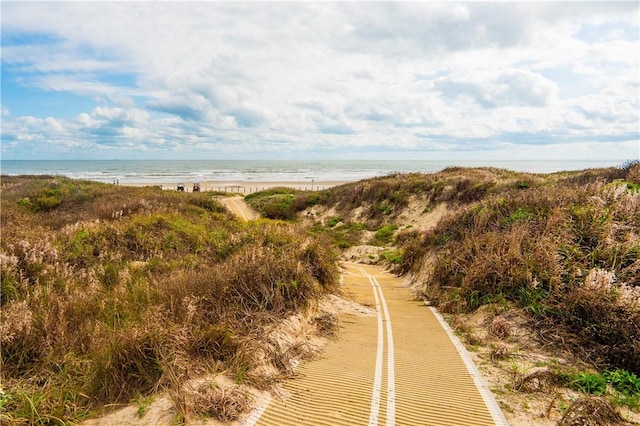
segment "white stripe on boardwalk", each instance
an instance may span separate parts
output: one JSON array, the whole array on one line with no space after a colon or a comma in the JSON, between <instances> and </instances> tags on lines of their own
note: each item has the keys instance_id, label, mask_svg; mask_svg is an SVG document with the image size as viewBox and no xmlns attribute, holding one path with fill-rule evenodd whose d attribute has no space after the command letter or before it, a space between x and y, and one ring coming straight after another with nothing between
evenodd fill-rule
<instances>
[{"instance_id":1,"label":"white stripe on boardwalk","mask_svg":"<svg viewBox=\"0 0 640 426\"><path fill-rule=\"evenodd\" d=\"M378 426L382 371L383 336L384 332L382 325L383 318L382 315L383 312L386 323L387 341L387 407L386 426L395 426L395 362L393 336L391 321L386 301L383 291L376 278L367 273L364 268L358 268L362 275L368 278L372 286L376 303L376 309L378 316L378 350L376 362L376 367L369 426ZM380 306L382 306L382 313L381 311Z\"/></svg>"},{"instance_id":2,"label":"white stripe on boardwalk","mask_svg":"<svg viewBox=\"0 0 640 426\"><path fill-rule=\"evenodd\" d=\"M358 268L363 276L368 278L373 288L377 317L378 330L377 349L375 373L371 404L369 421L368 426L378 426L379 413L381 398L383 353L384 349L384 334L382 313L380 303L380 299L374 283L371 278L362 268Z\"/></svg>"},{"instance_id":3,"label":"white stripe on boardwalk","mask_svg":"<svg viewBox=\"0 0 640 426\"><path fill-rule=\"evenodd\" d=\"M443 328L449 336L461 357L479 392L488 409L491 416L497 426L510 426L493 394L490 390L486 382L464 346L460 341L439 312L434 307L430 306L430 309L438 320Z\"/></svg>"}]
</instances>

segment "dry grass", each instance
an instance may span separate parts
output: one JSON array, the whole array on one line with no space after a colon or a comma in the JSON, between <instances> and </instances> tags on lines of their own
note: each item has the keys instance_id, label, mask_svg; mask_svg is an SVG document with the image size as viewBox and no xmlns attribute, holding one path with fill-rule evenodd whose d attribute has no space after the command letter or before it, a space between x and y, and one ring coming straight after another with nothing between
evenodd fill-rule
<instances>
[{"instance_id":1,"label":"dry grass","mask_svg":"<svg viewBox=\"0 0 640 426\"><path fill-rule=\"evenodd\" d=\"M585 397L577 400L571 404L564 415L557 424L559 426L602 426L625 425L631 424L624 420L621 416L606 399L599 397Z\"/></svg>"},{"instance_id":2,"label":"dry grass","mask_svg":"<svg viewBox=\"0 0 640 426\"><path fill-rule=\"evenodd\" d=\"M534 319L545 324L539 331L555 330L543 336L549 344L566 346L586 360L603 368L614 367L640 372L640 205L640 196L631 180L640 166L636 163L625 169L598 170L541 176L534 182L511 188L496 176L497 184L488 196L445 219L432 231L408 234L397 241L405 255L400 271L426 276L423 290L427 298L437 303L440 309L449 312L467 312L489 303L511 302L523 309ZM507 338L509 325L501 321L488 329L497 338ZM435 258L435 262L424 262L424 258ZM523 177L515 175L511 179L519 180ZM420 271L425 264L429 271Z\"/></svg>"},{"instance_id":3,"label":"dry grass","mask_svg":"<svg viewBox=\"0 0 640 426\"><path fill-rule=\"evenodd\" d=\"M511 335L513 327L510 321L502 316L495 316L491 321L487 329L489 336L491 336L503 340L507 339Z\"/></svg>"},{"instance_id":4,"label":"dry grass","mask_svg":"<svg viewBox=\"0 0 640 426\"><path fill-rule=\"evenodd\" d=\"M528 392L544 392L549 393L553 391L559 382L558 374L548 369L540 369L518 378L514 384L513 388L517 391Z\"/></svg>"},{"instance_id":5,"label":"dry grass","mask_svg":"<svg viewBox=\"0 0 640 426\"><path fill-rule=\"evenodd\" d=\"M208 194L164 192L157 188L127 188L53 177L2 177L0 254L1 284L0 338L2 361L0 376L7 397L3 399L3 422L41 424L80 420L105 404L123 402L164 388L174 392L176 408L182 415L195 410L188 400L175 392L187 378L222 369L233 372L238 383L262 380L252 368L265 357L286 377L289 357L301 347L286 347L268 341L268 330L291 314L307 308L318 297L337 288L335 256L327 233L315 232L311 235L301 225L266 221L248 224L237 221ZM485 304L518 306L537 328L539 343L564 348L597 366L640 372L640 164L632 162L622 168L542 175L523 174L494 169L450 168L434 174L401 174L349 184L321 192L283 191L252 196L273 217L290 219L307 206L322 204L343 218L339 240L352 245L365 230L396 229L406 224L394 223L413 196L424 204L425 211L443 203L457 211L431 230L392 232L388 241L398 245L396 270L424 277L422 292L445 312L470 312ZM508 319L497 316L490 325L489 336L502 342L513 338ZM201 390L203 407L213 400L224 406L219 391ZM462 322L457 328L478 344L486 341ZM322 317L315 322L318 329L331 334L332 320ZM497 344L494 359L510 357L510 351Z\"/></svg>"},{"instance_id":6,"label":"dry grass","mask_svg":"<svg viewBox=\"0 0 640 426\"><path fill-rule=\"evenodd\" d=\"M185 396L188 417L211 417L223 422L228 422L236 420L243 414L250 410L252 403L252 399L248 392L237 386L232 386L220 387L212 383L203 383L194 390L185 391Z\"/></svg>"},{"instance_id":7,"label":"dry grass","mask_svg":"<svg viewBox=\"0 0 640 426\"><path fill-rule=\"evenodd\" d=\"M494 362L511 358L513 355L512 350L510 346L502 342L497 343L492 345L489 357L492 362Z\"/></svg>"},{"instance_id":8,"label":"dry grass","mask_svg":"<svg viewBox=\"0 0 640 426\"><path fill-rule=\"evenodd\" d=\"M262 222L248 224L236 221L208 194L181 194L153 188L126 188L54 177L45 179L2 177L2 239L0 249L2 275L0 324L1 382L8 397L2 407L9 422L41 424L77 420L106 404L127 403L134 397L148 395L162 389L179 389L183 381L207 371L232 370L240 380L251 380L254 364L250 353L266 343L266 330L293 313L307 308L318 297L337 288L335 256L323 237L311 237L297 225ZM200 402L220 403L238 395L205 392ZM179 411L194 410L193 404L174 398ZM236 408L225 405L216 415L227 418Z\"/></svg>"}]
</instances>

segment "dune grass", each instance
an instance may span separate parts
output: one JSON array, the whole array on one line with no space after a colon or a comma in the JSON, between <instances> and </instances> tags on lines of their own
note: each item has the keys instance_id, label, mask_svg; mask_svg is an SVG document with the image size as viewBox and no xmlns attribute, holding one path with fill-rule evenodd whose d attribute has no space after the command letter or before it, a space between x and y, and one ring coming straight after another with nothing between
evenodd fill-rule
<instances>
[{"instance_id":1,"label":"dune grass","mask_svg":"<svg viewBox=\"0 0 640 426\"><path fill-rule=\"evenodd\" d=\"M323 294L336 289L336 265L331 246L295 225L263 221L250 224L237 221L207 193L186 194L152 188L131 188L52 177L2 177L2 240L0 250L2 273L1 347L2 421L14 424L53 424L81 420L107 404L125 403L163 389L178 389L185 380L206 372L225 370L242 372L245 381L251 381L251 370L258 361L254 355L265 337L261 330L306 307Z\"/></svg>"},{"instance_id":2,"label":"dune grass","mask_svg":"<svg viewBox=\"0 0 640 426\"><path fill-rule=\"evenodd\" d=\"M600 368L620 368L636 373L640 373L640 196L634 189L640 174L640 166L637 162L620 169L608 169L550 175L537 184L520 185L514 189L490 194L443 221L434 229L428 232L410 231L397 239L405 257L397 269L402 273L428 271L423 287L426 297L438 303L440 309L450 312L470 312L484 304L510 302L529 312L538 332L554 328L558 345L568 345L573 352Z\"/></svg>"},{"instance_id":3,"label":"dune grass","mask_svg":"<svg viewBox=\"0 0 640 426\"><path fill-rule=\"evenodd\" d=\"M624 167L538 175L488 168L450 168L434 174L398 174L344 185L321 191L297 191L282 187L249 195L245 199L265 217L282 220L246 223L235 220L210 194L162 191L158 188L128 188L54 177L2 177L1 300L1 364L0 420L18 424L51 424L80 420L106 405L148 397L161 388L176 391L186 379L211 371L228 370L240 382L262 383L252 372L267 327L313 303L319 296L337 288L335 247L345 248L368 242L387 247L380 257L399 273L420 276L422 292L444 312L470 312L485 304L517 306L529 315L531 328L601 370L640 373L640 165L632 161ZM428 232L407 227L399 219L411 202L416 202L427 212L444 202L454 213ZM297 218L315 204L331 209L333 216L306 229ZM221 396L206 389L195 393L210 403ZM175 397L179 411L191 410L192 403Z\"/></svg>"}]
</instances>

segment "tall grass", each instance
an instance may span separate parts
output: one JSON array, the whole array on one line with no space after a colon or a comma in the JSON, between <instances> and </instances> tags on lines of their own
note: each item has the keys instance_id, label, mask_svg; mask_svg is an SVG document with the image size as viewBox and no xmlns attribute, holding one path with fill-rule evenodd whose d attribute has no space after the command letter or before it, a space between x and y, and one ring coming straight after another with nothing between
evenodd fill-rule
<instances>
[{"instance_id":1,"label":"tall grass","mask_svg":"<svg viewBox=\"0 0 640 426\"><path fill-rule=\"evenodd\" d=\"M81 419L106 404L124 403L139 395L148 395L160 389L179 389L183 381L209 368L251 370L257 361L251 354L265 336L260 330L307 306L321 295L336 289L336 267L331 245L295 226L266 222L247 224L234 220L209 194L181 194L153 188L129 188L57 178L2 177L2 239L0 249L2 287L0 332L1 374L5 417L9 422L47 424Z\"/></svg>"},{"instance_id":2,"label":"tall grass","mask_svg":"<svg viewBox=\"0 0 640 426\"><path fill-rule=\"evenodd\" d=\"M592 170L579 173L554 175L547 184L494 194L446 219L429 233L411 232L398 239L405 256L399 270L405 273L429 270L423 289L431 299L439 302L441 309L452 311L471 311L486 303L508 300L529 312L535 320L539 331L555 327L572 349L599 366L620 368L640 373L640 195L634 190L640 165L635 163L622 170Z\"/></svg>"}]
</instances>

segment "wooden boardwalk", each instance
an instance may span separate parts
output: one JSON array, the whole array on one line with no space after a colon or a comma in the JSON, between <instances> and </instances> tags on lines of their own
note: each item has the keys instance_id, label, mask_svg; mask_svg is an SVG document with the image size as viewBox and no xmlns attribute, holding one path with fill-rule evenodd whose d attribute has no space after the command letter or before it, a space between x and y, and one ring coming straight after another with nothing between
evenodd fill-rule
<instances>
[{"instance_id":1,"label":"wooden boardwalk","mask_svg":"<svg viewBox=\"0 0 640 426\"><path fill-rule=\"evenodd\" d=\"M416 301L401 280L377 267L345 263L343 291L358 302L376 308L376 315L370 316L345 315L341 319L341 329L337 340L329 343L320 359L309 362L298 369L299 377L284 384L284 394L262 407L243 423L248 426L355 425L432 425L437 426L504 425L508 424L497 404L464 350L452 340L452 335L437 313L420 301Z\"/></svg>"}]
</instances>

